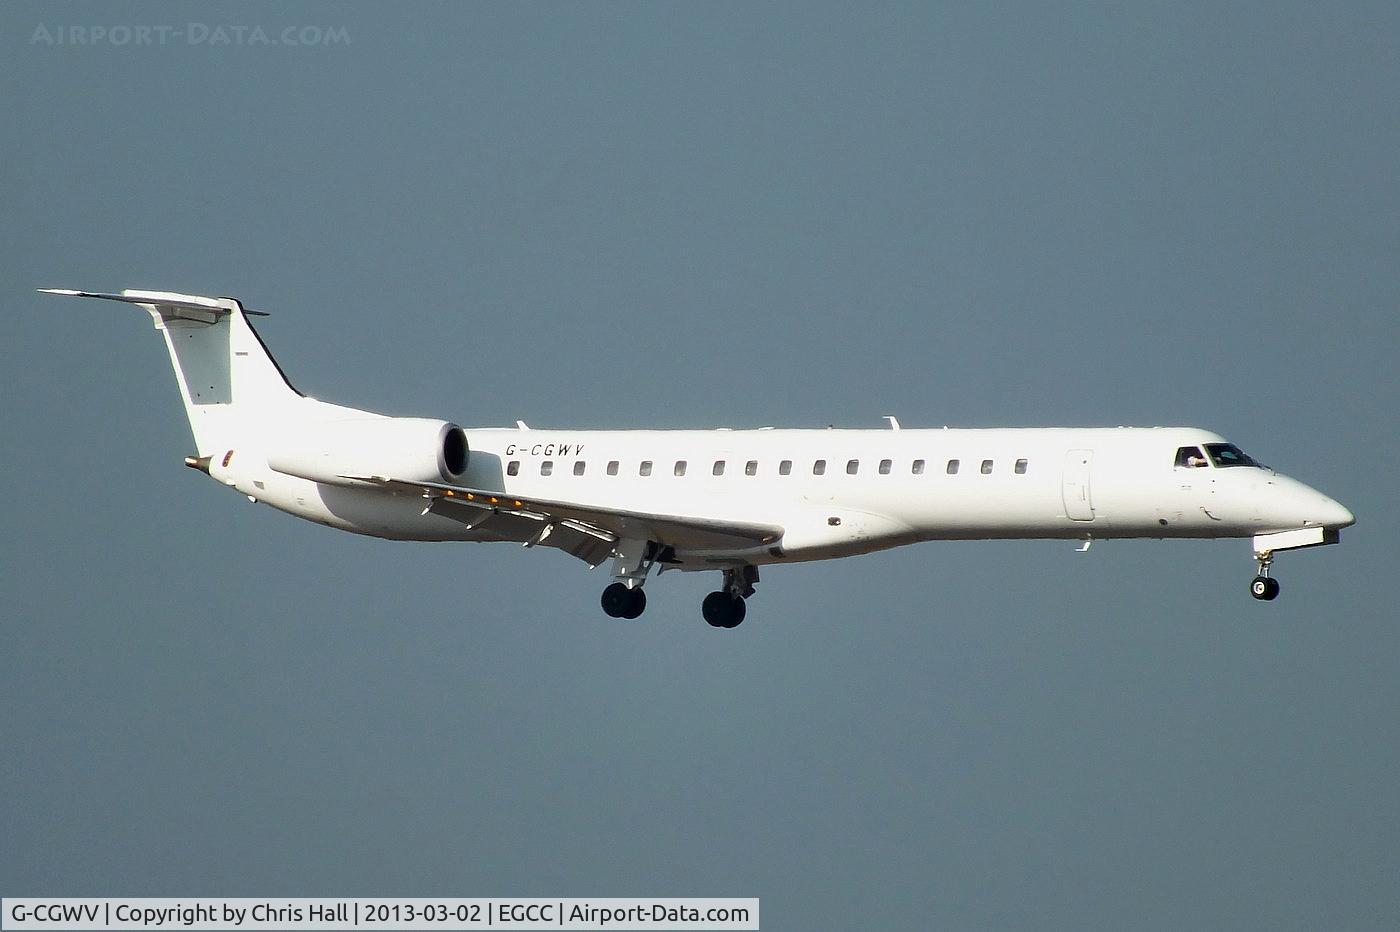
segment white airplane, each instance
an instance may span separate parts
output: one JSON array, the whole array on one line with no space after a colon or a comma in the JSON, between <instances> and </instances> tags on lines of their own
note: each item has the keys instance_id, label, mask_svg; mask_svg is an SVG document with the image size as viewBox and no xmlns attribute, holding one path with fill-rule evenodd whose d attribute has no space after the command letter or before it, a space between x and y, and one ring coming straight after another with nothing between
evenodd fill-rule
<instances>
[{"instance_id":1,"label":"white airplane","mask_svg":"<svg viewBox=\"0 0 1400 932\"><path fill-rule=\"evenodd\" d=\"M733 628L743 621L761 566L845 557L927 540L1070 539L1086 550L1094 540L1118 538L1252 538L1257 574L1250 585L1253 598L1272 601L1280 590L1269 569L1277 552L1337 543L1340 529L1355 523L1353 513L1332 498L1261 465L1216 433L1194 428L907 429L890 416L888 429L603 431L460 427L446 420L391 417L322 402L296 392L271 356L238 300L132 289L113 294L42 288L45 293L114 300L144 307L165 337L198 452L184 461L256 502L335 528L382 538L408 540L508 541L560 549L593 567L611 558L612 583L602 592L602 608L609 616L636 619L645 609L644 583L652 569L721 570L724 584L703 600L703 616L711 626Z\"/></svg>"}]
</instances>

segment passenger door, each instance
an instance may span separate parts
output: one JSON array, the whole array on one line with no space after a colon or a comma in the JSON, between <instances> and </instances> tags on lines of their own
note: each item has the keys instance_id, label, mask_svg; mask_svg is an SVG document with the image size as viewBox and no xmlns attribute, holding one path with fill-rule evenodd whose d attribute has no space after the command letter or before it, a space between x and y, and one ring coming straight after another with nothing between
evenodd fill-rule
<instances>
[{"instance_id":1,"label":"passenger door","mask_svg":"<svg viewBox=\"0 0 1400 932\"><path fill-rule=\"evenodd\" d=\"M1068 450L1064 462L1062 494L1066 515L1074 521L1085 522L1093 521L1095 516L1092 496L1091 481L1093 450Z\"/></svg>"}]
</instances>

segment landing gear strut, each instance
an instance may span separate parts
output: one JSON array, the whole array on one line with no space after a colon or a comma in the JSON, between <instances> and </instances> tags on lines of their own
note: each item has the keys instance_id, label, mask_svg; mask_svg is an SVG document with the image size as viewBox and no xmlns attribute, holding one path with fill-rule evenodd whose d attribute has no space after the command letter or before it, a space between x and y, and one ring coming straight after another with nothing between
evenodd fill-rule
<instances>
[{"instance_id":1,"label":"landing gear strut","mask_svg":"<svg viewBox=\"0 0 1400 932\"><path fill-rule=\"evenodd\" d=\"M602 594L601 604L604 611L608 616L629 619L637 619L645 611L646 601L645 593L641 587L629 588L622 582L615 582L606 587Z\"/></svg>"},{"instance_id":2,"label":"landing gear strut","mask_svg":"<svg viewBox=\"0 0 1400 932\"><path fill-rule=\"evenodd\" d=\"M631 538L618 541L613 553L612 575L616 581L606 587L601 596L601 606L608 616L634 620L642 615L646 605L646 597L642 588L648 574L655 563L660 549L655 542Z\"/></svg>"},{"instance_id":3,"label":"landing gear strut","mask_svg":"<svg viewBox=\"0 0 1400 932\"><path fill-rule=\"evenodd\" d=\"M738 568L725 570L723 588L707 595L702 604L702 614L709 625L719 628L735 628L742 622L746 615L746 599L754 593L758 577L758 568L749 564Z\"/></svg>"},{"instance_id":4,"label":"landing gear strut","mask_svg":"<svg viewBox=\"0 0 1400 932\"><path fill-rule=\"evenodd\" d=\"M1258 567L1256 577L1251 581L1250 591L1253 598L1263 601L1271 601L1278 597L1280 590L1280 583L1269 575L1270 567L1273 560L1272 552L1268 551L1255 553Z\"/></svg>"}]
</instances>

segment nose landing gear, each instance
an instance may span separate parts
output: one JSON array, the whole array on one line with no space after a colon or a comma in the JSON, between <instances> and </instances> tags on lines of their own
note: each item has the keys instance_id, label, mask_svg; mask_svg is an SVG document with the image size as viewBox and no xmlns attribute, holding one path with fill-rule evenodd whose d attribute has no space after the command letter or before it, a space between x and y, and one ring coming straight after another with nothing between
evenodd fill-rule
<instances>
[{"instance_id":1,"label":"nose landing gear","mask_svg":"<svg viewBox=\"0 0 1400 932\"><path fill-rule=\"evenodd\" d=\"M1273 557L1271 550L1255 553L1258 566L1257 575L1251 582L1250 591L1253 598L1263 601L1272 601L1279 595L1280 585L1278 581L1270 576L1269 572Z\"/></svg>"},{"instance_id":2,"label":"nose landing gear","mask_svg":"<svg viewBox=\"0 0 1400 932\"><path fill-rule=\"evenodd\" d=\"M1257 600L1270 601L1278 597L1280 586L1277 580L1263 575L1255 577L1251 584L1251 595Z\"/></svg>"}]
</instances>

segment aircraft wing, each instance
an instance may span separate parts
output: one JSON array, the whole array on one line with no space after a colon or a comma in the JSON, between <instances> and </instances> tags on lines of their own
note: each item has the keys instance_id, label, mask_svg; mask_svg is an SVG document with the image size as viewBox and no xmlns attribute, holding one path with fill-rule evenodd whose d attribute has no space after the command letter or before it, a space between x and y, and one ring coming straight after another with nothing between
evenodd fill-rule
<instances>
[{"instance_id":1,"label":"aircraft wing","mask_svg":"<svg viewBox=\"0 0 1400 932\"><path fill-rule=\"evenodd\" d=\"M455 517L474 527L490 530L521 521L534 522L537 532L524 543L559 547L594 566L608 557L617 541L626 538L652 541L681 550L741 550L775 543L785 530L776 525L632 511L610 507L521 496L444 484L371 476L353 477L401 494L412 494L428 500L426 511Z\"/></svg>"}]
</instances>

